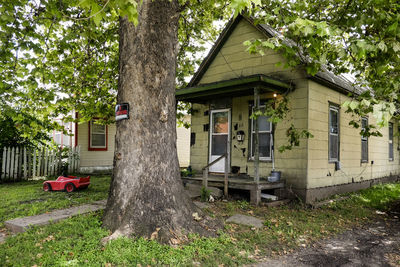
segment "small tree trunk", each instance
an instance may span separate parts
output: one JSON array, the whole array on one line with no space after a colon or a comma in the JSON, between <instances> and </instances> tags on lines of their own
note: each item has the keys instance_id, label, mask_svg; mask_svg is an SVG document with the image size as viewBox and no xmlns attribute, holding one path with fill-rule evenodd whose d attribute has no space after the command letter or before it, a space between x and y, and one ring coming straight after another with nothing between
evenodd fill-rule
<instances>
[{"instance_id":1,"label":"small tree trunk","mask_svg":"<svg viewBox=\"0 0 400 267\"><path fill-rule=\"evenodd\" d=\"M192 202L185 193L181 182L176 147L175 75L177 52L177 35L179 14L178 9L178 1L174 0L144 0L142 4L138 9L139 15L139 23L136 27L125 18L120 18L120 45L118 99L119 104L126 102L130 104L130 119L118 121L117 126L113 173L109 196L103 220L105 226L114 231L109 240L122 235L127 236L132 235L156 238L162 242L167 243L174 239L180 239L188 232L205 232L198 222L194 220L192 215L196 210Z\"/></svg>"}]
</instances>

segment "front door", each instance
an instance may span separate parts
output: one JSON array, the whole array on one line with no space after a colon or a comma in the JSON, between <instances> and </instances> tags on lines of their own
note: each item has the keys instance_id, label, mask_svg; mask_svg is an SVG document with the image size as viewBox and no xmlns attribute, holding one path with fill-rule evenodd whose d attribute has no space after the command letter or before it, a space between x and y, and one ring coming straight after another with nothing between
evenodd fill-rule
<instances>
[{"instance_id":1,"label":"front door","mask_svg":"<svg viewBox=\"0 0 400 267\"><path fill-rule=\"evenodd\" d=\"M222 155L226 153L227 149L228 138L230 138L230 109L224 109L222 110L215 110L211 111L210 124L210 150L209 163L210 163L217 159ZM226 157L209 167L209 172L216 172L225 173L225 165Z\"/></svg>"}]
</instances>

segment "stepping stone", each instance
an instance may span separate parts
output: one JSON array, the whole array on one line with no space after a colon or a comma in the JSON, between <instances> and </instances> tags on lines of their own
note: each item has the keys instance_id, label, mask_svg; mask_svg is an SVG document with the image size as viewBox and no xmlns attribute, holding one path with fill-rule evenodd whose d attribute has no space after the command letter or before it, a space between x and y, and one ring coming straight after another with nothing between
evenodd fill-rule
<instances>
[{"instance_id":1,"label":"stepping stone","mask_svg":"<svg viewBox=\"0 0 400 267\"><path fill-rule=\"evenodd\" d=\"M199 208L202 209L207 208L210 206L207 204L202 202L196 201L192 202Z\"/></svg>"},{"instance_id":2,"label":"stepping stone","mask_svg":"<svg viewBox=\"0 0 400 267\"><path fill-rule=\"evenodd\" d=\"M23 218L18 218L11 220L5 222L5 226L11 231L15 233L19 233L24 232L33 226L40 226L66 219L78 215L80 215L100 210L105 208L105 201L98 201L92 204L88 204L70 208L61 210L57 210L52 212L39 215L25 217Z\"/></svg>"},{"instance_id":3,"label":"stepping stone","mask_svg":"<svg viewBox=\"0 0 400 267\"><path fill-rule=\"evenodd\" d=\"M227 219L226 222L231 222L233 223L245 225L257 228L259 228L263 227L263 221L257 218L250 216L239 214L235 214Z\"/></svg>"}]
</instances>

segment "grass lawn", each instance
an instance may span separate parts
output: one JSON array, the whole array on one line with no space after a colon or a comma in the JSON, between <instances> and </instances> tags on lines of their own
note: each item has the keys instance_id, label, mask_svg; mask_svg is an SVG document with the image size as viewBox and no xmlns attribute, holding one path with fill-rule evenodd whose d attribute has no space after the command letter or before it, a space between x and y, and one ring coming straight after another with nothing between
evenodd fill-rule
<instances>
[{"instance_id":1,"label":"grass lawn","mask_svg":"<svg viewBox=\"0 0 400 267\"><path fill-rule=\"evenodd\" d=\"M10 219L44 213L52 210L65 208L91 202L107 198L110 181L110 176L95 176L91 178L91 184L87 189L71 193L67 193L62 191L44 192L42 189L42 185L43 181L31 181L6 184L0 184L0 228L4 227L4 222Z\"/></svg>"},{"instance_id":2,"label":"grass lawn","mask_svg":"<svg viewBox=\"0 0 400 267\"><path fill-rule=\"evenodd\" d=\"M387 184L364 190L358 193L350 194L348 199L328 205L318 209L309 209L297 203L275 208L259 207L255 208L250 206L247 201L218 202L211 204L205 211L208 215L224 218L235 213L251 215L261 218L264 222L264 226L261 230L252 228L228 223L217 238L201 238L194 235L190 236L190 242L174 247L161 245L156 242L141 238L137 239L122 238L111 242L104 246L100 244L100 239L111 233L101 227L101 212L73 218L44 227L34 228L24 233L7 239L6 243L0 245L0 262L6 266L59 266L63 265L76 266L93 266L162 265L183 266L192 265L197 263L205 266L228 265L239 265L252 262L267 256L286 253L299 246L309 246L313 241L353 227L374 218L377 209L382 210L387 209L389 204L400 199L400 184ZM14 195L11 191L20 189L9 186L8 194ZM9 206L4 208L4 213L14 208ZM107 191L104 187L104 193L97 199L104 198ZM36 192L31 194L35 199L41 192ZM109 180L104 177L102 183ZM48 204L52 208L59 207ZM76 199L86 198L77 196ZM30 200L27 195L25 201Z\"/></svg>"}]
</instances>

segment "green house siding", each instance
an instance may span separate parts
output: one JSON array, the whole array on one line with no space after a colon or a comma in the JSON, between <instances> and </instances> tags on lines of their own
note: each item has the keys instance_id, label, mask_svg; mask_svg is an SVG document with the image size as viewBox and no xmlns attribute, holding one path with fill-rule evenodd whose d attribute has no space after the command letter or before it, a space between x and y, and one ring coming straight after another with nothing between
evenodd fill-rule
<instances>
[{"instance_id":1,"label":"green house siding","mask_svg":"<svg viewBox=\"0 0 400 267\"><path fill-rule=\"evenodd\" d=\"M191 116L191 136L195 135L194 145L192 144L190 152L190 164L194 170L198 173L201 173L202 168L208 164L208 160L209 132L204 130L205 125L209 125L209 116L207 111L209 110L209 105L193 104L193 113Z\"/></svg>"},{"instance_id":2,"label":"green house siding","mask_svg":"<svg viewBox=\"0 0 400 267\"><path fill-rule=\"evenodd\" d=\"M310 105L309 114L309 131L315 136L308 141L309 147L308 179L309 183L308 188L316 188L364 181L387 176L400 175L400 170L399 153L394 153L394 160L389 162L388 153L388 126L379 130L384 135L381 137L374 137L372 136L368 138L368 154L369 162L365 163L361 163L361 142L360 129L356 129L348 124L353 118L351 114L345 113L343 109L339 110L339 140L340 144L339 152L339 156L341 164L341 170L335 171L335 167L333 163L329 163L328 156L329 135L328 124L328 119L329 103L340 105L351 98L310 80L309 83L309 101ZM371 114L368 118L370 124L375 124L375 119ZM397 122L394 125L394 134L398 133ZM394 147L398 147L398 139L393 139Z\"/></svg>"},{"instance_id":3,"label":"green house siding","mask_svg":"<svg viewBox=\"0 0 400 267\"><path fill-rule=\"evenodd\" d=\"M286 151L282 153L277 152L277 147L287 143L286 130L292 123L301 130L307 128L307 88L300 88L289 94L290 102L295 104L296 108L288 115L288 119L278 124L275 130L275 169L283 171L285 180L296 188L305 188L306 184L307 158L307 140L302 140L300 147L297 147L290 151ZM240 172L253 176L254 174L254 162L249 159L250 131L249 126L250 110L249 105L253 99L252 95L244 97L237 97L232 99L231 118L231 166L236 166L240 167ZM194 104L193 108L195 112L192 116L192 126L191 130L196 136L195 143L191 148L191 165L193 169L200 173L203 167L207 165L208 161L209 145L209 132L204 130L204 125L209 125L209 105ZM272 169L272 162L260 162L260 173L261 177L267 177ZM242 142L237 141L236 136L237 131L244 131L246 139ZM262 94L260 99L268 99L274 96L271 94Z\"/></svg>"},{"instance_id":4,"label":"green house siding","mask_svg":"<svg viewBox=\"0 0 400 267\"><path fill-rule=\"evenodd\" d=\"M361 137L358 130L348 125L352 116L339 109L339 158L342 168L335 171L335 164L329 162L328 156L329 148L329 107L332 102L339 106L350 98L346 95L350 92L359 93L362 89L354 87L344 79L326 71L319 72L315 77L308 77L302 68L286 69L275 63L286 62L282 56L271 50L263 56L257 54L251 55L246 52L242 42L251 39L265 39L265 27L254 27L247 18L240 17L230 25L214 47L211 54L204 61L188 87L177 93L177 99L192 101L195 112L192 116L192 133L196 135L196 142L191 148L191 166L198 171L208 164L209 144L209 132L205 126L210 124L210 110L222 108L221 104L231 109L231 159L230 166L240 166L240 173L254 176L254 162L249 159L249 152L251 133L249 128L250 104L253 100L254 88L264 89L260 95L261 99L273 98L273 92L279 96L286 93L289 99L290 112L283 121L278 123L274 130L274 143L275 169L282 172L282 178L286 180L286 187L309 203L333 194L353 191L370 186L378 178L396 178L400 173L400 153L395 148L393 161L389 159L389 133L388 126L379 130L384 137L368 137L368 162L361 162ZM277 149L288 142L286 132L292 124L299 130L309 130L314 137L300 140L300 146L281 153ZM261 177L267 177L272 169L272 162L261 161L259 167ZM237 131L243 131L245 135L244 142L239 142L236 138ZM393 122L393 129L395 137L399 130L399 122ZM393 148L400 147L399 138L394 137ZM376 122L371 114L368 118L370 125ZM250 83L248 79L256 79L258 83ZM264 76L268 81L262 80Z\"/></svg>"},{"instance_id":5,"label":"green house siding","mask_svg":"<svg viewBox=\"0 0 400 267\"><path fill-rule=\"evenodd\" d=\"M262 56L259 54L250 55L243 44L244 41L252 39L265 39L265 36L247 21L242 19L238 24L216 56L200 80L198 84L205 84L257 74L263 74L286 81L292 81L292 80L304 77L304 75L298 71L288 69L275 65L279 62L284 62L285 60L283 56L272 50L266 51L266 55Z\"/></svg>"},{"instance_id":6,"label":"green house siding","mask_svg":"<svg viewBox=\"0 0 400 267\"><path fill-rule=\"evenodd\" d=\"M292 123L300 130L307 129L308 125L307 113L308 105L308 81L301 70L286 69L275 65L279 62L284 62L284 57L271 50L266 52L264 56L257 54L251 55L246 51L243 42L250 39L265 38L255 27L245 20L241 20L204 73L200 80L198 85L206 84L258 74L263 74L292 84L296 89L289 93L290 105L292 110L285 121L278 124L275 130L275 169L283 171L283 178L294 188L305 189L307 185L306 179L307 175L307 140L302 140L300 147L282 153L278 152L278 147L287 143L286 130ZM249 159L249 140L250 136L249 127L249 104L253 99L253 95L232 98L231 119L231 166L240 166L240 173L246 173L250 176L254 176L254 162ZM196 136L196 142L191 148L191 167L199 173L203 167L208 164L209 142L209 132L204 132L204 125L209 123L209 112L204 116L205 111L210 111L210 104L192 104L195 112L192 116L192 131ZM260 177L267 177L272 169L272 162L260 162ZM245 142L238 142L235 137L238 130L245 131ZM261 95L261 99L272 98L272 93ZM244 156L242 148L246 150ZM233 129L237 124L237 130Z\"/></svg>"}]
</instances>

